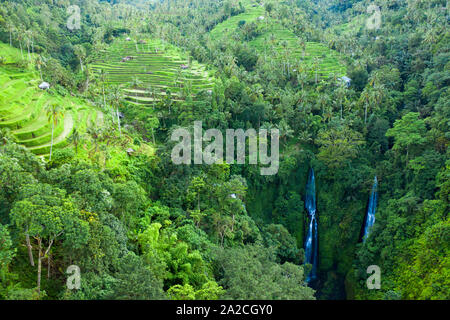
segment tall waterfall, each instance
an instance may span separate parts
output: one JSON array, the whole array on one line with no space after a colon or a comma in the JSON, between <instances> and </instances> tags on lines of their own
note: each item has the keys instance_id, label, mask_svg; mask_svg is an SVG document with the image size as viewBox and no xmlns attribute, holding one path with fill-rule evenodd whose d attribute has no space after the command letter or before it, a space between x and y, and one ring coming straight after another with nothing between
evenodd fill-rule
<instances>
[{"instance_id":1,"label":"tall waterfall","mask_svg":"<svg viewBox=\"0 0 450 320\"><path fill-rule=\"evenodd\" d=\"M310 220L307 234L305 244L305 253L306 263L311 264L313 268L307 277L307 283L311 280L316 278L317 267L318 257L318 235L316 213L316 202L315 179L314 172L311 167L309 174L306 190L305 206Z\"/></svg>"},{"instance_id":2,"label":"tall waterfall","mask_svg":"<svg viewBox=\"0 0 450 320\"><path fill-rule=\"evenodd\" d=\"M370 232L370 230L373 225L375 221L375 212L376 212L378 196L377 187L378 184L377 177L375 176L371 194L370 197L367 212L366 218L363 235L363 241L365 241L367 237Z\"/></svg>"}]
</instances>

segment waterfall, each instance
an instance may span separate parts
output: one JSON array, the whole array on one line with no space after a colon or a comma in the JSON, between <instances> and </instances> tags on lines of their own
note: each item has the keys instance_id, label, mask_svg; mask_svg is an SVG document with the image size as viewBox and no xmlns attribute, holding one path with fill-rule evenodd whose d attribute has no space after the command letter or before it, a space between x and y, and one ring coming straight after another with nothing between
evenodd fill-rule
<instances>
[{"instance_id":1,"label":"waterfall","mask_svg":"<svg viewBox=\"0 0 450 320\"><path fill-rule=\"evenodd\" d=\"M308 181L306 187L305 206L310 220L306 239L305 244L305 255L306 263L312 265L312 269L307 278L307 283L311 280L316 278L317 265L318 259L318 232L317 228L316 207L316 203L315 178L313 169L311 167L309 174Z\"/></svg>"},{"instance_id":2,"label":"waterfall","mask_svg":"<svg viewBox=\"0 0 450 320\"><path fill-rule=\"evenodd\" d=\"M377 178L375 175L374 182L369 200L369 202L367 210L366 218L363 235L363 241L365 241L367 237L370 232L370 230L373 225L375 221L375 215L377 204L378 196L377 187L378 183Z\"/></svg>"}]
</instances>

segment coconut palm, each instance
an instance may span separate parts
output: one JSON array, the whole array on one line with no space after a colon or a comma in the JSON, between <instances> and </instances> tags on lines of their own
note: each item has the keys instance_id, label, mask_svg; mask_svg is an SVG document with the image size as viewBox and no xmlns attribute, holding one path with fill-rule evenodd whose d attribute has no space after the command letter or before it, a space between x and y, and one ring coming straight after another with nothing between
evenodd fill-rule
<instances>
[{"instance_id":1,"label":"coconut palm","mask_svg":"<svg viewBox=\"0 0 450 320\"><path fill-rule=\"evenodd\" d=\"M87 128L87 132L91 137L94 143L94 149L95 153L97 153L100 139L102 134L102 129L95 126L92 126Z\"/></svg>"},{"instance_id":2,"label":"coconut palm","mask_svg":"<svg viewBox=\"0 0 450 320\"><path fill-rule=\"evenodd\" d=\"M136 76L137 77L133 77L131 82L130 83L131 87L135 89L141 87L143 85L143 81L141 80Z\"/></svg>"},{"instance_id":3,"label":"coconut palm","mask_svg":"<svg viewBox=\"0 0 450 320\"><path fill-rule=\"evenodd\" d=\"M277 126L280 132L280 136L284 141L286 144L288 138L292 137L294 132L286 121L285 119L282 119Z\"/></svg>"},{"instance_id":4,"label":"coconut palm","mask_svg":"<svg viewBox=\"0 0 450 320\"><path fill-rule=\"evenodd\" d=\"M36 58L35 63L40 73L41 82L42 80L43 82L42 70L42 66L45 66L46 64L46 62L44 58L40 55Z\"/></svg>"},{"instance_id":5,"label":"coconut palm","mask_svg":"<svg viewBox=\"0 0 450 320\"><path fill-rule=\"evenodd\" d=\"M46 110L47 118L48 116L48 121L52 123L51 143L50 150L50 156L49 160L51 161L52 156L52 152L54 136L54 129L55 127L58 123L60 118L64 117L64 108L59 105L54 103L47 106Z\"/></svg>"},{"instance_id":6,"label":"coconut palm","mask_svg":"<svg viewBox=\"0 0 450 320\"><path fill-rule=\"evenodd\" d=\"M106 73L104 69L101 69L99 73L99 76L102 83L102 87L103 103L103 107L106 111L106 105L105 88L105 83L107 75L107 71Z\"/></svg>"},{"instance_id":7,"label":"coconut palm","mask_svg":"<svg viewBox=\"0 0 450 320\"><path fill-rule=\"evenodd\" d=\"M12 34L15 30L16 32L16 28L13 22L11 21L7 21L6 23L6 27L9 32L10 44L11 47L12 45Z\"/></svg>"},{"instance_id":8,"label":"coconut palm","mask_svg":"<svg viewBox=\"0 0 450 320\"><path fill-rule=\"evenodd\" d=\"M73 143L75 148L76 153L78 153L78 146L81 141L82 137L82 136L77 129L78 128L74 128L73 132L72 133L68 138L68 141L69 143Z\"/></svg>"},{"instance_id":9,"label":"coconut palm","mask_svg":"<svg viewBox=\"0 0 450 320\"><path fill-rule=\"evenodd\" d=\"M112 110L114 110L114 106L115 108L115 112L113 111L114 115L113 116L113 120L116 115L117 119L118 127L119 131L119 135L121 132L120 117L119 108L124 98L122 91L120 86L114 86L111 91L109 95L109 99L111 102L112 106Z\"/></svg>"},{"instance_id":10,"label":"coconut palm","mask_svg":"<svg viewBox=\"0 0 450 320\"><path fill-rule=\"evenodd\" d=\"M18 29L17 40L18 38L19 46L21 51L21 55L22 59L24 58L23 53L22 40L23 42L24 38L23 26L19 26Z\"/></svg>"}]
</instances>

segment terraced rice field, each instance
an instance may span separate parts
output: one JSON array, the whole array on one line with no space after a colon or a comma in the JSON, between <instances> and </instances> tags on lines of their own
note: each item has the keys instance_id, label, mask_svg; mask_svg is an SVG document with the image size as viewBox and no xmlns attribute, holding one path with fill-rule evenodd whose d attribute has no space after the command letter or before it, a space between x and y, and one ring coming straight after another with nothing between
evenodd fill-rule
<instances>
[{"instance_id":1,"label":"terraced rice field","mask_svg":"<svg viewBox=\"0 0 450 320\"><path fill-rule=\"evenodd\" d=\"M239 21L244 21L248 24L249 23L258 21L258 16L264 16L265 12L264 7L257 4L256 3L252 4L249 2L243 5L246 10L245 12L235 16L233 16L215 26L213 30L211 30L210 34L213 39L218 40L223 38L228 37L235 31L238 26Z\"/></svg>"},{"instance_id":2,"label":"terraced rice field","mask_svg":"<svg viewBox=\"0 0 450 320\"><path fill-rule=\"evenodd\" d=\"M338 52L332 50L322 43L314 42L306 42L305 51L303 55L303 49L300 45L299 40L294 33L282 27L281 25L275 24L266 32L250 42L250 45L254 47L260 52L270 54L272 43L272 34L274 35L275 41L273 45L276 52L281 54L286 51L297 60L300 65L303 64L310 66L315 63L316 58L319 66L318 73L321 77L328 77L331 73L340 76L346 75L346 68L344 64L340 62L341 58ZM285 43L285 47L283 46L283 42Z\"/></svg>"},{"instance_id":3,"label":"terraced rice field","mask_svg":"<svg viewBox=\"0 0 450 320\"><path fill-rule=\"evenodd\" d=\"M318 75L323 78L331 75L342 76L346 74L346 68L340 57L339 53L318 42L307 42L304 54L300 44L299 39L295 34L278 23L266 18L261 21L257 20L259 16L264 16L265 11L263 7L248 2L245 6L246 12L232 17L217 25L210 33L212 38L216 40L220 40L226 35L230 36L238 27L239 21L244 20L246 23L257 22L264 31L261 35L250 41L249 45L253 47L262 54L272 55L272 47L278 53L288 52L289 56L294 58L298 64L302 65L311 66L317 61L318 65Z\"/></svg>"},{"instance_id":4,"label":"terraced rice field","mask_svg":"<svg viewBox=\"0 0 450 320\"><path fill-rule=\"evenodd\" d=\"M129 101L138 105L145 105L159 99L170 91L176 100L182 100L182 93L185 87L191 88L191 93L212 89L213 85L212 70L207 70L205 66L193 60L189 65L188 57L175 47L156 39L145 39L145 44L138 43L136 49L136 44L132 41L128 41L124 38L119 38L108 49L98 53L91 67L97 72L103 70L106 74L106 84L125 85L124 93ZM133 87L129 84L136 78L143 83L137 87ZM129 61L121 62L124 57L132 57ZM183 69L181 65L187 65L188 69Z\"/></svg>"},{"instance_id":5,"label":"terraced rice field","mask_svg":"<svg viewBox=\"0 0 450 320\"><path fill-rule=\"evenodd\" d=\"M97 121L99 111L89 106L83 101L72 96L64 97L41 90L37 87L41 82L38 75L32 71L17 68L12 64L6 65L0 65L0 128L9 128L19 143L23 145L37 155L47 155L50 151L52 125L48 120L46 109L48 105L55 103L64 108L63 116L54 129L54 138L53 149L62 148L68 145L67 139L75 126L82 132L90 123ZM0 56L3 52L2 48L6 45L0 44ZM14 58L7 62L15 63ZM15 49L8 46L10 51Z\"/></svg>"}]
</instances>

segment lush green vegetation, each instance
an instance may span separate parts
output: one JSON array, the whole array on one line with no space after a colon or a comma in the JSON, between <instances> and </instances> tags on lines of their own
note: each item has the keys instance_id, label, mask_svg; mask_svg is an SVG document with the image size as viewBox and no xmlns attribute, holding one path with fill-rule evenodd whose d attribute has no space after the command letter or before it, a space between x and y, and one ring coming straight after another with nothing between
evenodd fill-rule
<instances>
[{"instance_id":1,"label":"lush green vegetation","mask_svg":"<svg viewBox=\"0 0 450 320\"><path fill-rule=\"evenodd\" d=\"M367 29L369 0L208 1L204 0L138 1L67 1L27 0L0 3L0 299L443 299L450 299L449 250L449 122L450 117L448 8L445 0L413 1L380 1L382 20L378 29ZM200 119L204 129L277 128L280 132L280 161L277 175L261 177L258 165L219 164L209 165L175 165L171 159L171 133L178 127L190 128ZM305 283L311 265L305 264L304 243L308 220L304 206L306 180L311 166L316 174L319 256L317 282ZM375 174L379 182L379 199L375 223L366 242L360 242L366 207ZM66 288L67 267L74 264L81 268L82 285L78 291ZM381 290L369 290L366 285L368 265L381 267ZM80 29L67 29L67 6L74 4L81 8ZM52 86L46 92L37 87L44 80ZM352 80L348 86L340 79L344 74Z\"/></svg>"}]
</instances>

